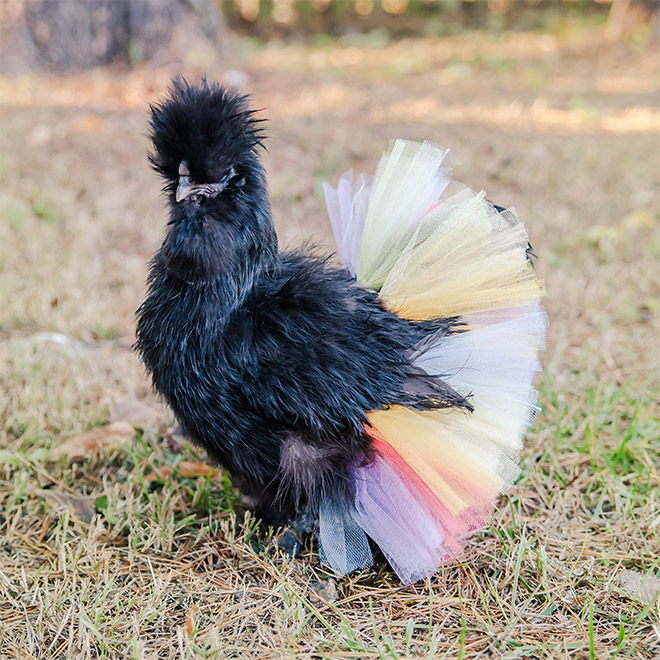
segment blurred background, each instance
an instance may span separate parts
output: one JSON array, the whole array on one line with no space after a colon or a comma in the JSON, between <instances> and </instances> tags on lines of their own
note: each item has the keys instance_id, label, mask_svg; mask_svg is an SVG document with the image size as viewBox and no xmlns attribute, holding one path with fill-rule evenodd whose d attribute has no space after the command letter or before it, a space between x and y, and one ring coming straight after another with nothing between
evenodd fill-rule
<instances>
[{"instance_id":1,"label":"blurred background","mask_svg":"<svg viewBox=\"0 0 660 660\"><path fill-rule=\"evenodd\" d=\"M1 5L0 308L0 366L4 392L0 402L2 444L45 456L62 438L106 421L117 397L154 398L132 351L135 311L143 295L147 261L160 242L165 218L158 182L147 166L147 109L180 74L194 81L204 75L244 89L269 121L266 161L277 228L283 245L310 239L333 250L320 184L351 168L371 172L390 138L429 139L451 148L462 162L455 176L503 206L514 206L527 224L547 289L551 328L542 393L547 417L539 432L555 439L563 421L578 429L594 387L626 394L622 409L658 390L658 126L658 3L639 0L224 0L4 0Z\"/></svg>"}]
</instances>

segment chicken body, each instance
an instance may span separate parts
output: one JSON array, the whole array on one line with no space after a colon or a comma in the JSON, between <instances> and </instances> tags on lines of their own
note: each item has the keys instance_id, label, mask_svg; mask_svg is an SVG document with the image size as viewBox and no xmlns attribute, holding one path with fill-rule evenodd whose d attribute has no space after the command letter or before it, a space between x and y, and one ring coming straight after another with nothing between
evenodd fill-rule
<instances>
[{"instance_id":1,"label":"chicken body","mask_svg":"<svg viewBox=\"0 0 660 660\"><path fill-rule=\"evenodd\" d=\"M170 275L160 262L154 263L153 286L140 311L139 347L156 387L170 405L187 435L205 447L210 455L229 470L247 495L256 501L260 517L278 524L293 516L299 508L329 488L342 493L348 483L346 470L354 460L369 460L369 439L363 430L367 411L411 399L402 389L407 379L405 352L425 335L420 328L384 310L374 295L352 284L344 273L300 254L282 254L263 270L241 304L222 313L218 304L223 294L217 282L189 283Z\"/></svg>"},{"instance_id":2,"label":"chicken body","mask_svg":"<svg viewBox=\"0 0 660 660\"><path fill-rule=\"evenodd\" d=\"M206 449L211 458L227 468L265 521L277 525L292 519L303 509L316 507L321 497L350 498L350 466L370 461L372 441L365 430L366 412L397 404L425 408L456 406L470 408L469 403L438 380L415 371L406 356L418 343L456 330L453 318L415 324L384 309L376 294L356 285L347 273L303 252L279 252L262 172L256 151L261 141L244 99L211 84L195 88L180 83L164 103L151 109L154 149L151 161L165 179L171 217L165 241L152 262L147 297L138 311L137 349L152 376L155 387L168 402L187 435Z\"/></svg>"}]
</instances>

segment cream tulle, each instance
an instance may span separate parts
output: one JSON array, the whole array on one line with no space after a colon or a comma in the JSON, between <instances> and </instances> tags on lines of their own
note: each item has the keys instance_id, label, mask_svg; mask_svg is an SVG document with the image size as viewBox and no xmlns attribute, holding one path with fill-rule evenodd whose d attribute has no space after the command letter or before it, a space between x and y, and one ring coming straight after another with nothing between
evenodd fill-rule
<instances>
[{"instance_id":1,"label":"cream tulle","mask_svg":"<svg viewBox=\"0 0 660 660\"><path fill-rule=\"evenodd\" d=\"M527 257L527 232L513 210L499 213L484 197L450 180L452 159L449 152L429 143L420 144L396 140L382 158L374 181L361 177L354 186L351 173L341 178L338 190L326 188L329 210L342 262L363 286L378 291L385 306L403 317L415 320L459 316L467 331L426 341L413 352L412 361L431 375L439 376L473 403L473 414L459 410L415 411L398 406L369 414L370 429L379 458L367 467L353 467L354 502L348 507L327 501L320 510L320 538L324 560L342 574L371 564L366 534L377 543L405 584L432 573L441 562L459 555L465 535L486 522L498 494L518 477L518 456L525 432L537 413L533 379L540 366L537 354L544 346L546 319L540 300L543 290Z\"/></svg>"}]
</instances>

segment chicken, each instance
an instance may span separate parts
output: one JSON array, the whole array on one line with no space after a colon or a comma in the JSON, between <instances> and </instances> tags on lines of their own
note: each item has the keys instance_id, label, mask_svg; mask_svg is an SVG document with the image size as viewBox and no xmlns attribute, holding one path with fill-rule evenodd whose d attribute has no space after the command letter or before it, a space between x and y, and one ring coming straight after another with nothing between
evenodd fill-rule
<instances>
[{"instance_id":1,"label":"chicken","mask_svg":"<svg viewBox=\"0 0 660 660\"><path fill-rule=\"evenodd\" d=\"M348 465L370 459L370 437L365 433L366 412L395 404L433 408L455 406L470 409L470 403L439 380L415 370L405 355L428 334L455 329L454 318L414 324L384 309L376 294L357 286L350 276L324 259L297 251L279 251L269 204L264 171L258 158L263 136L245 98L212 83L196 87L176 82L169 99L152 108L153 152L151 162L164 179L171 213L166 238L151 264L148 296L138 311L137 348L152 375L155 387L171 406L186 434L206 449L211 457L227 468L246 495L255 501L259 517L273 524L289 522L303 506L315 506L326 491L348 493Z\"/></svg>"},{"instance_id":2,"label":"chicken","mask_svg":"<svg viewBox=\"0 0 660 660\"><path fill-rule=\"evenodd\" d=\"M213 83L190 84L176 80L167 98L151 107L152 165L162 178L170 215L164 240L151 263L146 297L137 313L136 348L151 375L154 386L172 408L185 434L205 449L210 458L226 468L264 522L279 527L307 511L320 518L326 550L336 535L327 525L341 522L356 506L356 474L373 474L373 466L387 454L383 437L374 421L390 411L407 411L422 420L453 413L465 422L474 410L472 390L454 388L438 369L419 366L443 341L463 335L471 322L457 314L428 313L410 316L387 304L378 286L316 254L278 248L260 153L264 138L261 121L249 107L247 97ZM357 558L349 561L326 560L341 573L370 563L364 532L379 542L366 523L358 532ZM418 577L418 568L401 578L408 581ZM424 566L421 575L434 568Z\"/></svg>"}]
</instances>

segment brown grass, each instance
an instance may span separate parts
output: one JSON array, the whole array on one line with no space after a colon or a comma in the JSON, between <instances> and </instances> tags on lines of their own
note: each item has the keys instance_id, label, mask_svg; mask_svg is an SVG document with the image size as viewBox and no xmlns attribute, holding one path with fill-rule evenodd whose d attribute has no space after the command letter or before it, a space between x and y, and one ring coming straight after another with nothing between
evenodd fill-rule
<instances>
[{"instance_id":1,"label":"brown grass","mask_svg":"<svg viewBox=\"0 0 660 660\"><path fill-rule=\"evenodd\" d=\"M41 76L1 80L0 240L0 656L11 658L656 658L660 652L659 604L620 582L624 568L651 578L660 574L658 319L660 311L658 260L658 61L655 43L605 44L598 34L576 30L558 34L466 35L441 41L417 39L386 45L366 39L307 46L240 42L231 68L241 70L258 106L271 118L267 163L278 230L284 243L313 236L332 249L319 183L351 167L370 171L391 136L428 139L450 146L463 162L456 176L501 205L515 205L528 225L548 292L550 340L540 387L544 411L526 445L521 481L505 496L493 524L474 538L462 563L446 568L426 583L403 589L384 566L333 583L310 546L298 561L286 558L273 539L257 539L254 522L243 514L225 476L185 476L179 462L204 460L192 446L180 451L152 425L128 445L96 451L81 461L52 460L64 440L109 421L116 399L136 399L159 406L132 352L133 314L144 291L145 264L160 240L164 217L157 184L146 163L145 106L165 89L171 71L95 72L68 78ZM237 79L236 72L209 71L210 76Z\"/></svg>"}]
</instances>

